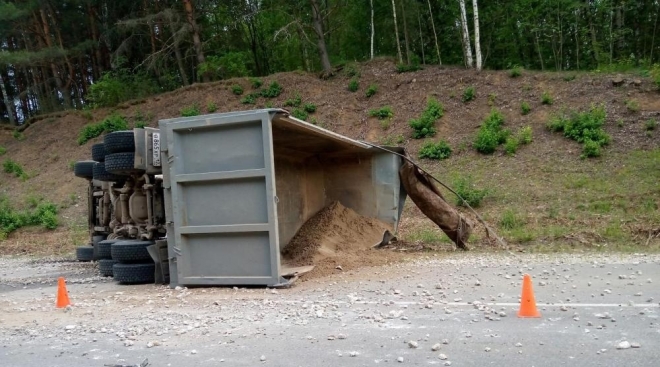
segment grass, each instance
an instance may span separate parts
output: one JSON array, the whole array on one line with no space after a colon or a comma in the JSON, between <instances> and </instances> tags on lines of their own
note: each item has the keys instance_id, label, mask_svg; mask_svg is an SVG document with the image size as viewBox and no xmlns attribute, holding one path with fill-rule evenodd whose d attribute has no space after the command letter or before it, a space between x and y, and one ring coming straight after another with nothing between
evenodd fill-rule
<instances>
[{"instance_id":1,"label":"grass","mask_svg":"<svg viewBox=\"0 0 660 367\"><path fill-rule=\"evenodd\" d=\"M516 78L521 76L522 74L522 68L517 66L516 66L509 71L509 76L512 78Z\"/></svg>"},{"instance_id":2,"label":"grass","mask_svg":"<svg viewBox=\"0 0 660 367\"><path fill-rule=\"evenodd\" d=\"M244 91L241 85L236 84L231 86L231 90L234 95L242 95Z\"/></svg>"},{"instance_id":3,"label":"grass","mask_svg":"<svg viewBox=\"0 0 660 367\"><path fill-rule=\"evenodd\" d=\"M249 81L253 89L257 89L261 87L263 84L262 80L258 78L249 78Z\"/></svg>"},{"instance_id":4,"label":"grass","mask_svg":"<svg viewBox=\"0 0 660 367\"><path fill-rule=\"evenodd\" d=\"M348 90L351 92L357 92L357 91L359 88L359 81L356 79L354 78L350 80L348 86Z\"/></svg>"},{"instance_id":5,"label":"grass","mask_svg":"<svg viewBox=\"0 0 660 367\"><path fill-rule=\"evenodd\" d=\"M597 106L593 105L588 111L563 111L551 117L547 125L548 129L555 132L563 132L564 136L583 144L583 151L582 158L599 157L601 154L601 147L608 145L611 138L602 128L606 118L605 106Z\"/></svg>"},{"instance_id":6,"label":"grass","mask_svg":"<svg viewBox=\"0 0 660 367\"><path fill-rule=\"evenodd\" d=\"M650 131L655 130L658 124L656 120L652 119L650 119L646 121L644 125L645 129L645 130Z\"/></svg>"},{"instance_id":7,"label":"grass","mask_svg":"<svg viewBox=\"0 0 660 367\"><path fill-rule=\"evenodd\" d=\"M180 113L182 117L190 117L197 116L201 114L201 111L199 106L196 102L195 104L185 107L180 110Z\"/></svg>"},{"instance_id":8,"label":"grass","mask_svg":"<svg viewBox=\"0 0 660 367\"><path fill-rule=\"evenodd\" d=\"M0 156L4 155L7 151L7 149L5 147L1 146L0 147Z\"/></svg>"},{"instance_id":9,"label":"grass","mask_svg":"<svg viewBox=\"0 0 660 367\"><path fill-rule=\"evenodd\" d=\"M629 112L637 112L641 109L640 108L638 101L634 99L630 99L625 102L625 105Z\"/></svg>"},{"instance_id":10,"label":"grass","mask_svg":"<svg viewBox=\"0 0 660 367\"><path fill-rule=\"evenodd\" d=\"M413 130L412 137L415 139L434 136L436 132L435 125L437 120L441 118L444 114L444 108L442 104L433 97L429 97L427 101L427 106L419 118L410 120L409 125Z\"/></svg>"},{"instance_id":11,"label":"grass","mask_svg":"<svg viewBox=\"0 0 660 367\"><path fill-rule=\"evenodd\" d=\"M369 98L375 95L378 91L378 85L374 84L371 84L367 89L365 92L365 96L368 98Z\"/></svg>"},{"instance_id":12,"label":"grass","mask_svg":"<svg viewBox=\"0 0 660 367\"><path fill-rule=\"evenodd\" d=\"M263 89L260 93L260 95L265 98L274 98L278 97L281 93L283 88L281 86L277 81L273 81L268 87L269 88Z\"/></svg>"},{"instance_id":13,"label":"grass","mask_svg":"<svg viewBox=\"0 0 660 367\"><path fill-rule=\"evenodd\" d=\"M525 101L524 100L521 104L521 113L522 115L526 115L530 113L531 111L531 106Z\"/></svg>"},{"instance_id":14,"label":"grass","mask_svg":"<svg viewBox=\"0 0 660 367\"><path fill-rule=\"evenodd\" d=\"M554 102L553 98L549 92L548 91L544 91L542 94L541 99L541 103L544 105L552 105Z\"/></svg>"},{"instance_id":15,"label":"grass","mask_svg":"<svg viewBox=\"0 0 660 367\"><path fill-rule=\"evenodd\" d=\"M209 113L213 113L217 111L217 107L216 103L212 102L208 102L207 105L207 112Z\"/></svg>"},{"instance_id":16,"label":"grass","mask_svg":"<svg viewBox=\"0 0 660 367\"><path fill-rule=\"evenodd\" d=\"M425 158L437 160L441 160L449 158L452 154L452 150L446 141L442 140L436 143L430 141L423 145L419 153L419 158Z\"/></svg>"},{"instance_id":17,"label":"grass","mask_svg":"<svg viewBox=\"0 0 660 367\"><path fill-rule=\"evenodd\" d=\"M409 233L408 232L404 238L407 241L415 243L433 244L446 243L453 243L446 234L437 228L422 227L420 228L416 228Z\"/></svg>"},{"instance_id":18,"label":"grass","mask_svg":"<svg viewBox=\"0 0 660 367\"><path fill-rule=\"evenodd\" d=\"M394 114L391 107L389 106L384 106L382 107L377 109L373 109L368 112L371 117L375 117L379 119L379 120L383 120L393 118Z\"/></svg>"},{"instance_id":19,"label":"grass","mask_svg":"<svg viewBox=\"0 0 660 367\"><path fill-rule=\"evenodd\" d=\"M474 100L476 96L476 90L474 86L468 86L464 91L462 95L462 101L465 103Z\"/></svg>"},{"instance_id":20,"label":"grass","mask_svg":"<svg viewBox=\"0 0 660 367\"><path fill-rule=\"evenodd\" d=\"M418 64L413 63L411 64L405 64L401 63L396 66L396 69L398 73L412 72L417 71L422 69L422 67Z\"/></svg>"},{"instance_id":21,"label":"grass","mask_svg":"<svg viewBox=\"0 0 660 367\"><path fill-rule=\"evenodd\" d=\"M18 141L22 141L26 139L24 134L23 133L18 131L19 130L14 130L12 133L13 138L17 140Z\"/></svg>"},{"instance_id":22,"label":"grass","mask_svg":"<svg viewBox=\"0 0 660 367\"><path fill-rule=\"evenodd\" d=\"M386 146L399 146L405 143L405 137L401 134L397 135L388 135L380 139L380 144Z\"/></svg>"},{"instance_id":23,"label":"grass","mask_svg":"<svg viewBox=\"0 0 660 367\"><path fill-rule=\"evenodd\" d=\"M299 93L297 92L296 92L293 98L287 99L284 104L284 106L291 107L299 107L302 103L302 99Z\"/></svg>"}]
</instances>

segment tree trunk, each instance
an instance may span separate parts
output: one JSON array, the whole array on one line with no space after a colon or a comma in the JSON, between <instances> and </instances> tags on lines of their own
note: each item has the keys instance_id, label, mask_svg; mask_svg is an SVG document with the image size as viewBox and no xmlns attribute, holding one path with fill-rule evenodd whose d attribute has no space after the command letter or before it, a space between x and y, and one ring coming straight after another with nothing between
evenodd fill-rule
<instances>
[{"instance_id":1,"label":"tree trunk","mask_svg":"<svg viewBox=\"0 0 660 367\"><path fill-rule=\"evenodd\" d=\"M463 36L464 54L466 59L467 67L472 69L473 65L473 59L472 55L470 39L466 13L465 4L465 0L459 0L460 4L461 18L462 32Z\"/></svg>"},{"instance_id":2,"label":"tree trunk","mask_svg":"<svg viewBox=\"0 0 660 367\"><path fill-rule=\"evenodd\" d=\"M422 56L422 64L424 65L426 64L425 59L424 42L422 29L421 24L421 15L422 14L418 13L418 22L420 41L420 45Z\"/></svg>"},{"instance_id":3,"label":"tree trunk","mask_svg":"<svg viewBox=\"0 0 660 367\"><path fill-rule=\"evenodd\" d=\"M579 46L579 18L579 10L576 10L576 17L575 30L576 50L576 69L578 70L580 69Z\"/></svg>"},{"instance_id":4,"label":"tree trunk","mask_svg":"<svg viewBox=\"0 0 660 367\"><path fill-rule=\"evenodd\" d=\"M183 0L185 10L188 23L192 26L193 43L196 54L198 66L205 63L205 58L200 37L198 24L195 19L193 7L192 0ZM206 71L202 76L202 82L210 82L210 76Z\"/></svg>"},{"instance_id":5,"label":"tree trunk","mask_svg":"<svg viewBox=\"0 0 660 367\"><path fill-rule=\"evenodd\" d=\"M52 74L55 81L58 92L62 95L64 102L64 108L71 108L71 100L70 95L67 94L62 82L57 66L54 61L51 60L50 65ZM41 24L42 28L47 47L50 48L52 47L52 41L48 21L44 10L40 8Z\"/></svg>"},{"instance_id":6,"label":"tree trunk","mask_svg":"<svg viewBox=\"0 0 660 367\"><path fill-rule=\"evenodd\" d=\"M599 54L599 49L595 30L593 22L592 17L590 6L590 0L585 0L586 4L586 9L590 35L591 35L591 40L593 52L593 57L597 67L600 65Z\"/></svg>"},{"instance_id":7,"label":"tree trunk","mask_svg":"<svg viewBox=\"0 0 660 367\"><path fill-rule=\"evenodd\" d=\"M2 76L2 73L0 73L0 92L2 93L2 97L6 108L10 123L13 125L16 125L16 120L14 116L13 107L13 103L11 103L10 99L5 86L4 80Z\"/></svg>"},{"instance_id":8,"label":"tree trunk","mask_svg":"<svg viewBox=\"0 0 660 367\"><path fill-rule=\"evenodd\" d=\"M474 41L475 45L476 63L476 67L478 71L482 70L482 57L480 43L480 29L479 24L478 5L477 0L473 0L474 24L474 30L475 39Z\"/></svg>"},{"instance_id":9,"label":"tree trunk","mask_svg":"<svg viewBox=\"0 0 660 367\"><path fill-rule=\"evenodd\" d=\"M405 9L405 5L402 1L402 16L404 24L404 34L406 53L406 58L407 64L411 63L410 51L409 42L409 35L407 25L407 19Z\"/></svg>"},{"instance_id":10,"label":"tree trunk","mask_svg":"<svg viewBox=\"0 0 660 367\"><path fill-rule=\"evenodd\" d=\"M332 75L332 66L329 57L326 46L324 28L320 10L317 0L310 0L311 5L312 7L313 25L315 32L317 35L317 44L323 70L323 76L328 77Z\"/></svg>"},{"instance_id":11,"label":"tree trunk","mask_svg":"<svg viewBox=\"0 0 660 367\"><path fill-rule=\"evenodd\" d=\"M374 20L374 13L373 0L370 0L371 18L370 17L371 23L371 29L370 50L370 59L372 59L373 61L374 55L374 41L375 37Z\"/></svg>"},{"instance_id":12,"label":"tree trunk","mask_svg":"<svg viewBox=\"0 0 660 367\"><path fill-rule=\"evenodd\" d=\"M395 29L395 34L397 47L398 61L399 63L403 63L401 48L399 38L398 28L396 11L396 7L395 0L392 0L393 17L394 21Z\"/></svg>"},{"instance_id":13,"label":"tree trunk","mask_svg":"<svg viewBox=\"0 0 660 367\"><path fill-rule=\"evenodd\" d=\"M434 22L434 18L430 0L427 0L429 9L429 15L431 22L434 37L436 49L438 60L439 65L443 65L442 64L440 53L440 50L436 31Z\"/></svg>"},{"instance_id":14,"label":"tree trunk","mask_svg":"<svg viewBox=\"0 0 660 367\"><path fill-rule=\"evenodd\" d=\"M660 6L656 11L656 13L654 25L652 38L650 55L650 59L649 60L651 64L653 64L654 58L655 38L657 29L658 17L658 13L660 13Z\"/></svg>"},{"instance_id":15,"label":"tree trunk","mask_svg":"<svg viewBox=\"0 0 660 367\"><path fill-rule=\"evenodd\" d=\"M539 37L538 36L538 32L535 32L535 37L537 48L537 50L541 66L541 70L544 70L544 64L542 55L540 47Z\"/></svg>"},{"instance_id":16,"label":"tree trunk","mask_svg":"<svg viewBox=\"0 0 660 367\"><path fill-rule=\"evenodd\" d=\"M183 59L179 45L179 40L176 34L176 29L173 21L171 20L169 21L170 29L172 34L173 42L173 46L175 53L176 60L180 75L184 86L188 86L189 82L187 74L185 70Z\"/></svg>"}]
</instances>

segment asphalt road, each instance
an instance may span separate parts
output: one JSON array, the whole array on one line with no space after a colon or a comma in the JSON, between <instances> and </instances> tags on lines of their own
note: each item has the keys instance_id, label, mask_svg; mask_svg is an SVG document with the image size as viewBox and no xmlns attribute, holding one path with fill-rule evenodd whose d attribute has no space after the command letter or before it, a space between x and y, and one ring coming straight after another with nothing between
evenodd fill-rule
<instances>
[{"instance_id":1,"label":"asphalt road","mask_svg":"<svg viewBox=\"0 0 660 367\"><path fill-rule=\"evenodd\" d=\"M660 286L660 256L637 254L547 255L455 254L415 257L407 263L360 270L299 283L290 289L199 288L174 290L157 285L121 286L94 275L94 264L0 258L0 367L137 365L148 359L148 366L370 366L375 365L532 366L660 366ZM523 273L532 274L541 319L523 319L516 317ZM73 306L69 311L55 309L56 277L65 274ZM625 340L637 348L616 349Z\"/></svg>"}]
</instances>

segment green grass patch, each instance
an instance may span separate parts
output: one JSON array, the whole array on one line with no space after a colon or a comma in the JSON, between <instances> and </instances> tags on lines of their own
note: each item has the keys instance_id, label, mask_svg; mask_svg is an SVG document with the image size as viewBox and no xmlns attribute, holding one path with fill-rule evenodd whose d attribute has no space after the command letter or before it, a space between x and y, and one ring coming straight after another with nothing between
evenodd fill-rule
<instances>
[{"instance_id":1,"label":"green grass patch","mask_svg":"<svg viewBox=\"0 0 660 367\"><path fill-rule=\"evenodd\" d=\"M521 104L520 109L521 107L521 113L522 115L526 115L530 113L531 111L531 107L528 102L524 101Z\"/></svg>"},{"instance_id":2,"label":"green grass patch","mask_svg":"<svg viewBox=\"0 0 660 367\"><path fill-rule=\"evenodd\" d=\"M80 132L77 141L79 145L83 145L90 140L99 136L104 133L105 133L123 130L128 130L128 122L123 116L113 113L100 122L98 123L85 125Z\"/></svg>"},{"instance_id":3,"label":"green grass patch","mask_svg":"<svg viewBox=\"0 0 660 367\"><path fill-rule=\"evenodd\" d=\"M249 78L249 81L253 89L257 89L261 87L263 84L262 80L258 78Z\"/></svg>"},{"instance_id":4,"label":"green grass patch","mask_svg":"<svg viewBox=\"0 0 660 367\"><path fill-rule=\"evenodd\" d=\"M21 132L17 131L19 130L14 130L12 133L13 138L17 140L18 141L23 141L26 139L25 135Z\"/></svg>"},{"instance_id":5,"label":"green grass patch","mask_svg":"<svg viewBox=\"0 0 660 367\"><path fill-rule=\"evenodd\" d=\"M392 108L389 106L384 106L382 107L377 109L373 109L368 112L371 117L375 117L381 120L392 118L394 114Z\"/></svg>"},{"instance_id":6,"label":"green grass patch","mask_svg":"<svg viewBox=\"0 0 660 367\"><path fill-rule=\"evenodd\" d=\"M493 154L498 146L505 143L510 134L510 131L502 128L504 121L504 117L502 113L495 109L494 108L481 125L473 144L474 148L479 152L483 154Z\"/></svg>"},{"instance_id":7,"label":"green grass patch","mask_svg":"<svg viewBox=\"0 0 660 367\"><path fill-rule=\"evenodd\" d=\"M236 84L231 86L231 90L234 95L242 95L244 91L241 85Z\"/></svg>"},{"instance_id":8,"label":"green grass patch","mask_svg":"<svg viewBox=\"0 0 660 367\"><path fill-rule=\"evenodd\" d=\"M348 90L351 92L357 92L357 91L359 88L359 81L356 79L354 78L350 80L348 86Z\"/></svg>"},{"instance_id":9,"label":"green grass patch","mask_svg":"<svg viewBox=\"0 0 660 367\"><path fill-rule=\"evenodd\" d=\"M464 91L462 97L462 101L464 102L468 102L474 100L476 96L476 90L474 86L468 86Z\"/></svg>"},{"instance_id":10,"label":"green grass patch","mask_svg":"<svg viewBox=\"0 0 660 367\"><path fill-rule=\"evenodd\" d=\"M640 106L637 100L633 99L631 99L626 101L625 100L625 105L629 112L637 112L640 110Z\"/></svg>"},{"instance_id":11,"label":"green grass patch","mask_svg":"<svg viewBox=\"0 0 660 367\"><path fill-rule=\"evenodd\" d=\"M471 176L464 176L456 179L453 183L453 188L456 193L461 197L456 199L456 204L459 206L466 206L466 204L474 208L479 207L484 199L489 193L489 189L479 189L475 187L473 180Z\"/></svg>"},{"instance_id":12,"label":"green grass patch","mask_svg":"<svg viewBox=\"0 0 660 367\"><path fill-rule=\"evenodd\" d=\"M294 108L291 113L292 116L298 119L305 121L307 121L309 117L309 114L303 109L298 108Z\"/></svg>"},{"instance_id":13,"label":"green grass patch","mask_svg":"<svg viewBox=\"0 0 660 367\"><path fill-rule=\"evenodd\" d=\"M371 84L367 89L365 92L365 96L368 98L369 98L375 95L378 91L378 85L374 84Z\"/></svg>"},{"instance_id":14,"label":"green grass patch","mask_svg":"<svg viewBox=\"0 0 660 367\"><path fill-rule=\"evenodd\" d=\"M516 66L509 71L509 76L512 78L516 78L521 76L522 74L522 68L517 66Z\"/></svg>"},{"instance_id":15,"label":"green grass patch","mask_svg":"<svg viewBox=\"0 0 660 367\"><path fill-rule=\"evenodd\" d=\"M240 101L243 104L255 104L257 99L259 96L259 94L251 93L242 98ZM272 107L272 103L271 106L268 108Z\"/></svg>"},{"instance_id":16,"label":"green grass patch","mask_svg":"<svg viewBox=\"0 0 660 367\"><path fill-rule=\"evenodd\" d=\"M433 97L429 97L427 101L427 106L419 118L410 120L409 125L413 130L412 138L419 139L434 136L436 132L435 125L436 121L444 115L444 109L442 104Z\"/></svg>"},{"instance_id":17,"label":"green grass patch","mask_svg":"<svg viewBox=\"0 0 660 367\"><path fill-rule=\"evenodd\" d=\"M556 115L552 116L547 126L551 131L558 132L563 132L564 136L583 144L583 158L600 156L601 152L601 147L608 145L611 139L610 137L602 128L606 118L606 112L604 106L593 106L587 111L576 111L562 112Z\"/></svg>"},{"instance_id":18,"label":"green grass patch","mask_svg":"<svg viewBox=\"0 0 660 367\"><path fill-rule=\"evenodd\" d=\"M311 103L305 103L303 107L303 108L306 112L312 114L310 113L315 113L317 109L317 107L315 104Z\"/></svg>"},{"instance_id":19,"label":"green grass patch","mask_svg":"<svg viewBox=\"0 0 660 367\"><path fill-rule=\"evenodd\" d=\"M287 99L284 104L284 106L291 107L298 107L302 104L302 100L300 94L296 92L293 98Z\"/></svg>"},{"instance_id":20,"label":"green grass patch","mask_svg":"<svg viewBox=\"0 0 660 367\"><path fill-rule=\"evenodd\" d=\"M419 228L413 230L405 236L405 239L410 242L419 242L427 244L450 243L454 243L443 232L437 229L427 228Z\"/></svg>"},{"instance_id":21,"label":"green grass patch","mask_svg":"<svg viewBox=\"0 0 660 367\"><path fill-rule=\"evenodd\" d=\"M654 119L650 119L646 121L644 125L645 129L645 130L650 131L655 130L658 124L656 120Z\"/></svg>"},{"instance_id":22,"label":"green grass patch","mask_svg":"<svg viewBox=\"0 0 660 367\"><path fill-rule=\"evenodd\" d=\"M420 150L419 154L419 158L424 158L437 160L441 160L449 158L452 154L452 150L446 141L442 140L436 143L430 141L425 144Z\"/></svg>"},{"instance_id":23,"label":"green grass patch","mask_svg":"<svg viewBox=\"0 0 660 367\"><path fill-rule=\"evenodd\" d=\"M217 111L217 106L215 102L208 102L207 105L207 112L209 113L213 113Z\"/></svg>"},{"instance_id":24,"label":"green grass patch","mask_svg":"<svg viewBox=\"0 0 660 367\"><path fill-rule=\"evenodd\" d=\"M6 154L7 150L5 147L1 146L0 147L0 156Z\"/></svg>"},{"instance_id":25,"label":"green grass patch","mask_svg":"<svg viewBox=\"0 0 660 367\"><path fill-rule=\"evenodd\" d=\"M18 210L14 209L6 198L0 196L0 239L4 239L10 233L20 228L28 226L35 226L40 225L48 229L55 229L58 225L57 211L57 206L50 202L43 202L33 205L33 208L25 210Z\"/></svg>"},{"instance_id":26,"label":"green grass patch","mask_svg":"<svg viewBox=\"0 0 660 367\"><path fill-rule=\"evenodd\" d=\"M542 94L541 99L541 103L545 105L552 105L554 102L552 95L547 91L544 91Z\"/></svg>"},{"instance_id":27,"label":"green grass patch","mask_svg":"<svg viewBox=\"0 0 660 367\"><path fill-rule=\"evenodd\" d=\"M280 84L275 81L273 81L267 88L261 91L260 95L265 98L274 98L278 97L281 93L282 92L282 88Z\"/></svg>"},{"instance_id":28,"label":"green grass patch","mask_svg":"<svg viewBox=\"0 0 660 367\"><path fill-rule=\"evenodd\" d=\"M191 106L185 107L180 110L180 113L182 117L190 117L197 116L201 114L201 110L198 104L196 103L192 105Z\"/></svg>"},{"instance_id":29,"label":"green grass patch","mask_svg":"<svg viewBox=\"0 0 660 367\"><path fill-rule=\"evenodd\" d=\"M422 70L422 67L418 64L413 63L411 64L405 64L401 63L396 66L396 69L398 73L412 72Z\"/></svg>"}]
</instances>

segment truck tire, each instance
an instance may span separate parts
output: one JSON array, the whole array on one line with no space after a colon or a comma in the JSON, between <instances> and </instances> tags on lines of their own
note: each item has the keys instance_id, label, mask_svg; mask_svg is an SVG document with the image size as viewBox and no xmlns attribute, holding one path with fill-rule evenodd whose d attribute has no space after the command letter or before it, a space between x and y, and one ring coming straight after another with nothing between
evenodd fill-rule
<instances>
[{"instance_id":1,"label":"truck tire","mask_svg":"<svg viewBox=\"0 0 660 367\"><path fill-rule=\"evenodd\" d=\"M129 241L120 241L116 242L111 245L111 253L112 259L122 263L136 263L151 260L151 257L146 248L154 243L151 241L147 241L131 240Z\"/></svg>"},{"instance_id":2,"label":"truck tire","mask_svg":"<svg viewBox=\"0 0 660 367\"><path fill-rule=\"evenodd\" d=\"M101 276L110 277L114 276L113 275L113 265L117 263L115 260L106 259L102 259L98 261L99 267L99 272Z\"/></svg>"},{"instance_id":3,"label":"truck tire","mask_svg":"<svg viewBox=\"0 0 660 367\"><path fill-rule=\"evenodd\" d=\"M102 240L104 241L100 241L97 245L97 257L100 259L112 259L111 252L111 247L113 243L119 242L119 240Z\"/></svg>"},{"instance_id":4,"label":"truck tire","mask_svg":"<svg viewBox=\"0 0 660 367\"><path fill-rule=\"evenodd\" d=\"M91 149L92 155L92 159L97 162L103 162L106 154L105 152L104 143L100 143L92 145Z\"/></svg>"},{"instance_id":5,"label":"truck tire","mask_svg":"<svg viewBox=\"0 0 660 367\"><path fill-rule=\"evenodd\" d=\"M132 174L140 174L145 171L134 168L135 156L135 152L123 152L121 153L115 153L106 155L105 159L105 167L106 171L113 174L118 175L128 176Z\"/></svg>"},{"instance_id":6,"label":"truck tire","mask_svg":"<svg viewBox=\"0 0 660 367\"><path fill-rule=\"evenodd\" d=\"M105 154L119 153L124 152L135 152L135 145L134 134L132 130L127 130L125 131L119 131L108 133L104 138L104 144Z\"/></svg>"},{"instance_id":7,"label":"truck tire","mask_svg":"<svg viewBox=\"0 0 660 367\"><path fill-rule=\"evenodd\" d=\"M74 168L74 173L76 177L78 177L88 179L92 179L93 177L93 168L96 162L87 160L89 161L79 161L75 163Z\"/></svg>"},{"instance_id":8,"label":"truck tire","mask_svg":"<svg viewBox=\"0 0 660 367\"><path fill-rule=\"evenodd\" d=\"M88 262L93 260L94 253L93 252L94 248L91 246L81 246L76 248L76 259L79 261L84 262Z\"/></svg>"},{"instance_id":9,"label":"truck tire","mask_svg":"<svg viewBox=\"0 0 660 367\"><path fill-rule=\"evenodd\" d=\"M106 182L116 182L125 180L124 176L119 176L106 171L104 162L95 162L93 170L93 179Z\"/></svg>"},{"instance_id":10,"label":"truck tire","mask_svg":"<svg viewBox=\"0 0 660 367\"><path fill-rule=\"evenodd\" d=\"M129 264L117 263L113 265L113 271L114 279L120 283L125 284L131 284L154 283L155 279L154 275L155 271L155 263L145 263Z\"/></svg>"},{"instance_id":11,"label":"truck tire","mask_svg":"<svg viewBox=\"0 0 660 367\"><path fill-rule=\"evenodd\" d=\"M95 247L99 242L100 242L106 239L107 237L107 235L97 234L92 237L92 242Z\"/></svg>"}]
</instances>

